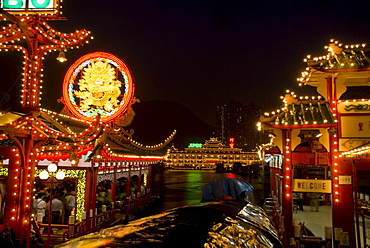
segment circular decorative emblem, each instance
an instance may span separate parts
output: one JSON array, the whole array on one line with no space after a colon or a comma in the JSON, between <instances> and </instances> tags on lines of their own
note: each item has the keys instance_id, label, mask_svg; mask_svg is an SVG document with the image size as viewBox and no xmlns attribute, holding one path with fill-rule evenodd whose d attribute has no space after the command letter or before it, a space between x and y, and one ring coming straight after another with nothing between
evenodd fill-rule
<instances>
[{"instance_id":1,"label":"circular decorative emblem","mask_svg":"<svg viewBox=\"0 0 370 248\"><path fill-rule=\"evenodd\" d=\"M76 61L68 70L64 79L63 86L63 95L66 107L78 118L90 121L94 121L97 115L100 114L102 122L109 122L121 116L128 108L134 95L134 87L133 78L127 65L117 57L111 54L102 52L95 52L83 56Z\"/></svg>"}]
</instances>

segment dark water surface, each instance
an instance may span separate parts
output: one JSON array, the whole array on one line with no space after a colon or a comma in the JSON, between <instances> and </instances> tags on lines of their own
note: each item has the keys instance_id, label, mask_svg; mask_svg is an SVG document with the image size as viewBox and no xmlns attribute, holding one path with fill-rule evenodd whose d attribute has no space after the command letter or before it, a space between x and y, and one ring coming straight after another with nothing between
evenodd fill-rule
<instances>
[{"instance_id":1,"label":"dark water surface","mask_svg":"<svg viewBox=\"0 0 370 248\"><path fill-rule=\"evenodd\" d=\"M256 202L257 203L262 195L261 194L264 183L258 179L247 176L236 175L232 173L217 173L213 171L189 170L165 170L162 172L157 173L153 175L152 184L152 193L159 193L163 196L164 200L158 212L160 212L177 207L187 205L200 203L202 196L201 190L203 186L214 179L225 178L240 178L245 180L252 184L255 189L254 193Z\"/></svg>"}]
</instances>

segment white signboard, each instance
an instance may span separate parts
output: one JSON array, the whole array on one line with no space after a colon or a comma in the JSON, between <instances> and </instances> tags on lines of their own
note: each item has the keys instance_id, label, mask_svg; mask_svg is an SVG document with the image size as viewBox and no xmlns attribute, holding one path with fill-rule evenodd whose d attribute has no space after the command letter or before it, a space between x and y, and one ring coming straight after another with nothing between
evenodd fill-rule
<instances>
[{"instance_id":1,"label":"white signboard","mask_svg":"<svg viewBox=\"0 0 370 248\"><path fill-rule=\"evenodd\" d=\"M341 116L341 137L344 138L366 138L370 137L370 115L363 115L361 116Z\"/></svg>"},{"instance_id":2,"label":"white signboard","mask_svg":"<svg viewBox=\"0 0 370 248\"><path fill-rule=\"evenodd\" d=\"M339 184L342 185L351 185L352 183L352 177L349 175L339 175Z\"/></svg>"},{"instance_id":3,"label":"white signboard","mask_svg":"<svg viewBox=\"0 0 370 248\"><path fill-rule=\"evenodd\" d=\"M293 191L296 192L307 192L326 193L331 193L332 189L331 184L331 180L324 180L306 179L293 179Z\"/></svg>"}]
</instances>

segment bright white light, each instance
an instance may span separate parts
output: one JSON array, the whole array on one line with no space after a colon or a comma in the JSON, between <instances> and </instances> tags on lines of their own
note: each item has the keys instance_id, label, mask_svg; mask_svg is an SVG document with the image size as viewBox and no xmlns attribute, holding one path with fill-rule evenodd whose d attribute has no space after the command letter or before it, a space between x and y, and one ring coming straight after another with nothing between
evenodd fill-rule
<instances>
[{"instance_id":1,"label":"bright white light","mask_svg":"<svg viewBox=\"0 0 370 248\"><path fill-rule=\"evenodd\" d=\"M65 177L65 173L62 171L58 171L56 174L56 178L59 180L63 180Z\"/></svg>"},{"instance_id":2,"label":"bright white light","mask_svg":"<svg viewBox=\"0 0 370 248\"><path fill-rule=\"evenodd\" d=\"M53 163L52 163L48 165L48 171L51 172L56 172L57 170L57 165Z\"/></svg>"},{"instance_id":3,"label":"bright white light","mask_svg":"<svg viewBox=\"0 0 370 248\"><path fill-rule=\"evenodd\" d=\"M39 175L40 179L44 180L48 179L49 175L50 174L46 171L42 171L42 173L41 171Z\"/></svg>"}]
</instances>

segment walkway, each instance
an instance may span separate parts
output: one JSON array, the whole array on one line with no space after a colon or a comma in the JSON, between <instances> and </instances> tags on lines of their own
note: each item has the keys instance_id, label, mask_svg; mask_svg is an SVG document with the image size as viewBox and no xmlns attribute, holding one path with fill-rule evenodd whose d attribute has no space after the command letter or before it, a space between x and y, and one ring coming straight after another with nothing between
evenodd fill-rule
<instances>
[{"instance_id":1,"label":"walkway","mask_svg":"<svg viewBox=\"0 0 370 248\"><path fill-rule=\"evenodd\" d=\"M296 223L302 222L308 229L312 231L315 236L325 239L325 226L332 226L332 217L331 206L320 206L318 212L313 211L312 213L309 205L304 205L303 210L298 210L293 212L293 219L298 222Z\"/></svg>"}]
</instances>

